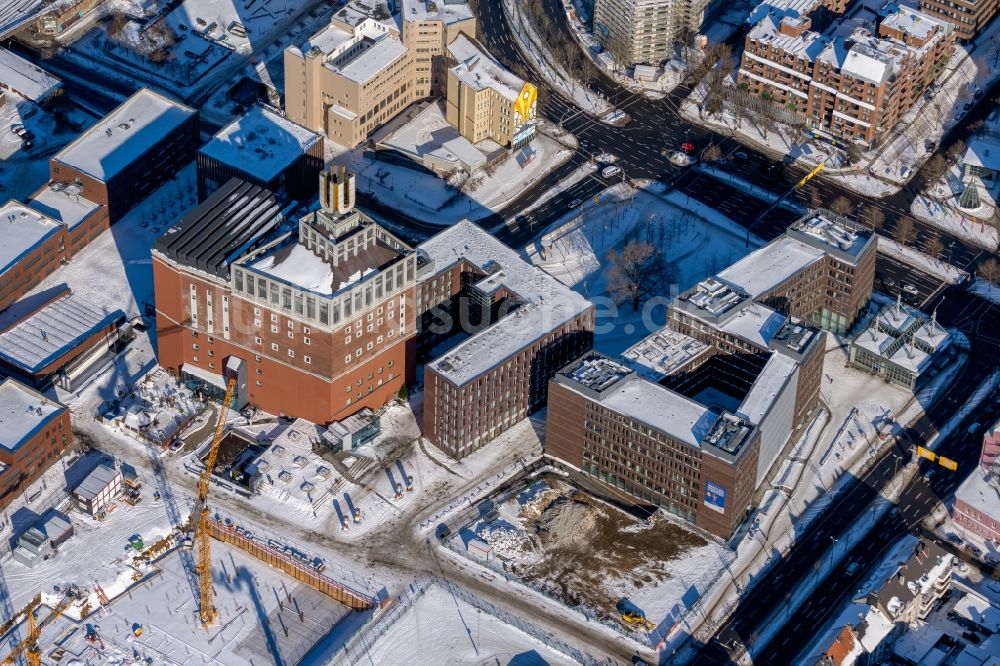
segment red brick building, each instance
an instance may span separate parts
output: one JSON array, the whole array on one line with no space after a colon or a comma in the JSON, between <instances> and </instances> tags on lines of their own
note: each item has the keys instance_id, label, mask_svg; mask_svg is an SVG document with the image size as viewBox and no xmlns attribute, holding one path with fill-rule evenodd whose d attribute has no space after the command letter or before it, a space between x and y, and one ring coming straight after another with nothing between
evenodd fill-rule
<instances>
[{"instance_id":1,"label":"red brick building","mask_svg":"<svg viewBox=\"0 0 1000 666\"><path fill-rule=\"evenodd\" d=\"M54 220L11 199L0 210L0 228L4 229L3 242L0 246L0 310L5 309L33 288L67 260L65 244L65 227Z\"/></svg>"},{"instance_id":2,"label":"red brick building","mask_svg":"<svg viewBox=\"0 0 1000 666\"><path fill-rule=\"evenodd\" d=\"M5 509L16 495L41 476L48 467L58 459L72 439L69 408L11 379L6 379L0 386L0 510Z\"/></svg>"},{"instance_id":3,"label":"red brick building","mask_svg":"<svg viewBox=\"0 0 1000 666\"><path fill-rule=\"evenodd\" d=\"M414 291L417 259L413 249L354 208L354 178L342 173L321 175L321 209L299 220L296 231L289 232L275 195L252 184L232 179L162 235L153 249L153 262L159 363L210 392L220 393L228 377L238 378L237 406L250 403L269 413L300 417L319 424L341 419L365 407L377 409L395 396L414 372L406 357L415 333Z\"/></svg>"},{"instance_id":4,"label":"red brick building","mask_svg":"<svg viewBox=\"0 0 1000 666\"><path fill-rule=\"evenodd\" d=\"M198 112L147 89L141 89L99 122L84 132L50 159L50 181L78 187L78 196L108 209L107 220L112 224L172 177L182 167L192 161L200 141Z\"/></svg>"},{"instance_id":5,"label":"red brick building","mask_svg":"<svg viewBox=\"0 0 1000 666\"><path fill-rule=\"evenodd\" d=\"M423 423L424 435L437 446L460 460L546 404L550 378L565 364L593 346L594 309L591 303L536 267L527 263L513 250L470 221L460 222L420 245L417 296L420 335L416 353L427 356L433 347L435 358L426 364L424 372L425 393Z\"/></svg>"},{"instance_id":6,"label":"red brick building","mask_svg":"<svg viewBox=\"0 0 1000 666\"><path fill-rule=\"evenodd\" d=\"M854 29L845 35L840 30L813 31L812 19L808 16L776 10L763 17L747 34L737 80L741 88L799 116L807 126L846 140L856 139L871 143L894 127L937 77L953 54L955 35L950 23L904 7L893 6L866 26L860 13L849 18Z\"/></svg>"},{"instance_id":7,"label":"red brick building","mask_svg":"<svg viewBox=\"0 0 1000 666\"><path fill-rule=\"evenodd\" d=\"M1000 547L1000 456L1000 422L984 433L982 451L979 464L955 492L955 500L953 510L953 520L961 528Z\"/></svg>"},{"instance_id":8,"label":"red brick building","mask_svg":"<svg viewBox=\"0 0 1000 666\"><path fill-rule=\"evenodd\" d=\"M920 10L925 13L949 22L954 25L957 38L963 40L972 40L992 20L1000 8L1000 0L920 0Z\"/></svg>"}]
</instances>

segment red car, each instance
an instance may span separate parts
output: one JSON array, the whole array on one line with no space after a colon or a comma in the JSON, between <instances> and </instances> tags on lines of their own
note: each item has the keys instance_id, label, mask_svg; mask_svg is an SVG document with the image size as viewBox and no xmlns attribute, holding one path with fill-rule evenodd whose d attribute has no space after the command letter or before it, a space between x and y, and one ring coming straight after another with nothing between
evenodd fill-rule
<instances>
[{"instance_id":1,"label":"red car","mask_svg":"<svg viewBox=\"0 0 1000 666\"><path fill-rule=\"evenodd\" d=\"M685 142L680 145L680 148L686 153L692 153L695 149L695 145L689 142Z\"/></svg>"}]
</instances>

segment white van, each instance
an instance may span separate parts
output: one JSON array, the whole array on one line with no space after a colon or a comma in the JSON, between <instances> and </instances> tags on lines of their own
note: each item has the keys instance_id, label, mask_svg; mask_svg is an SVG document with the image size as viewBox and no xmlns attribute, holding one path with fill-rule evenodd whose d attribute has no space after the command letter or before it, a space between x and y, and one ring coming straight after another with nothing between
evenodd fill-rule
<instances>
[{"instance_id":1,"label":"white van","mask_svg":"<svg viewBox=\"0 0 1000 666\"><path fill-rule=\"evenodd\" d=\"M601 172L602 177L606 178L610 178L618 175L622 173L622 169L616 165L610 165L603 168Z\"/></svg>"}]
</instances>

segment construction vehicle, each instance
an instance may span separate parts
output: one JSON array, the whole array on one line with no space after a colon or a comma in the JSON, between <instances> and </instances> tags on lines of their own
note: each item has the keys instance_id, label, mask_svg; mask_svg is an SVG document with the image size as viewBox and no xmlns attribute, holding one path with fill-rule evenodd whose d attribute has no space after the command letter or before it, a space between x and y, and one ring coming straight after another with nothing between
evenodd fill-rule
<instances>
[{"instance_id":1,"label":"construction vehicle","mask_svg":"<svg viewBox=\"0 0 1000 666\"><path fill-rule=\"evenodd\" d=\"M233 399L238 379L231 377L227 383L227 387L219 413L212 441L205 462L205 468L199 477L197 498L191 522L196 522L195 539L198 549L196 566L199 583L199 615L202 626L206 628L215 622L217 615L214 605L211 572L211 541L209 525L208 493L210 482L216 463L225 427L227 410Z\"/></svg>"},{"instance_id":2,"label":"construction vehicle","mask_svg":"<svg viewBox=\"0 0 1000 666\"><path fill-rule=\"evenodd\" d=\"M642 611L624 600L618 603L616 610L620 613L621 619L627 626L643 630L650 631L656 628L656 624L648 620Z\"/></svg>"},{"instance_id":3,"label":"construction vehicle","mask_svg":"<svg viewBox=\"0 0 1000 666\"><path fill-rule=\"evenodd\" d=\"M41 604L41 596L37 595L28 606L27 613L28 634L8 655L3 662L4 666L15 663L23 654L29 666L41 666L41 650L38 644L38 640L43 629L60 617L77 597L76 591L72 589L67 591L57 604L50 615L40 622L36 620L35 614Z\"/></svg>"},{"instance_id":4,"label":"construction vehicle","mask_svg":"<svg viewBox=\"0 0 1000 666\"><path fill-rule=\"evenodd\" d=\"M87 641L93 645L99 645L102 650L106 647L105 646L95 626L91 624L87 624L85 628L85 637Z\"/></svg>"}]
</instances>

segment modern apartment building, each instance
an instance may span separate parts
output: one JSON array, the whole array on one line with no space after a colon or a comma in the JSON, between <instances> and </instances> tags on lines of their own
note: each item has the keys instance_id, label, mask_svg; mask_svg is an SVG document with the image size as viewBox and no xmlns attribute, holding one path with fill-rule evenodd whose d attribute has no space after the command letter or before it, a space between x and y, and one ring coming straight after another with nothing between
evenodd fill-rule
<instances>
[{"instance_id":1,"label":"modern apartment building","mask_svg":"<svg viewBox=\"0 0 1000 666\"><path fill-rule=\"evenodd\" d=\"M489 55L481 45L473 39L461 34L448 47L448 53L458 64L448 69L446 117L449 123L471 142L476 143L489 139L504 147L517 148L528 142L534 135L537 98L537 88L505 69Z\"/></svg>"},{"instance_id":2,"label":"modern apartment building","mask_svg":"<svg viewBox=\"0 0 1000 666\"><path fill-rule=\"evenodd\" d=\"M869 302L874 283L876 244L873 236L862 229L852 220L818 208L805 215L790 226L784 234L720 272L717 278L746 292L749 297L782 313L806 320L834 333L843 334L852 327Z\"/></svg>"},{"instance_id":3,"label":"modern apartment building","mask_svg":"<svg viewBox=\"0 0 1000 666\"><path fill-rule=\"evenodd\" d=\"M657 65L672 56L675 43L688 41L700 30L708 0L595 0L593 27L595 37L622 67L638 64Z\"/></svg>"},{"instance_id":4,"label":"modern apartment building","mask_svg":"<svg viewBox=\"0 0 1000 666\"><path fill-rule=\"evenodd\" d=\"M198 112L147 89L141 89L95 125L89 128L50 159L50 181L77 189L75 197L107 208L107 221L112 224L177 173L179 169L192 161L200 140Z\"/></svg>"},{"instance_id":5,"label":"modern apartment building","mask_svg":"<svg viewBox=\"0 0 1000 666\"><path fill-rule=\"evenodd\" d=\"M550 378L569 361L592 347L595 309L591 303L538 268L525 262L519 254L470 221L462 221L419 245L416 296L419 333L417 344L418 360L434 356L424 367L423 435L449 455L462 459L546 404Z\"/></svg>"},{"instance_id":6,"label":"modern apartment building","mask_svg":"<svg viewBox=\"0 0 1000 666\"><path fill-rule=\"evenodd\" d=\"M1000 0L920 0L920 10L925 13L949 22L954 25L957 38L963 40L972 40L988 24L997 13L1000 8Z\"/></svg>"},{"instance_id":7,"label":"modern apartment building","mask_svg":"<svg viewBox=\"0 0 1000 666\"><path fill-rule=\"evenodd\" d=\"M876 19L867 23L857 16L828 28L822 33L812 30L812 18L795 10L772 10L757 21L747 35L738 75L738 86L799 115L807 126L845 140L859 140L869 143L888 132L917 101L943 69L953 54L955 34L948 23L905 7L887 5Z\"/></svg>"},{"instance_id":8,"label":"modern apartment building","mask_svg":"<svg viewBox=\"0 0 1000 666\"><path fill-rule=\"evenodd\" d=\"M447 48L460 34L474 39L477 31L476 18L465 0L402 0L399 2L403 44L413 53L415 95L417 99L446 94L448 81L447 70L451 65Z\"/></svg>"},{"instance_id":9,"label":"modern apartment building","mask_svg":"<svg viewBox=\"0 0 1000 666\"><path fill-rule=\"evenodd\" d=\"M0 386L0 510L5 509L16 495L41 476L49 466L58 459L72 438L69 408L48 398L36 391L8 378Z\"/></svg>"},{"instance_id":10,"label":"modern apartment building","mask_svg":"<svg viewBox=\"0 0 1000 666\"><path fill-rule=\"evenodd\" d=\"M285 97L285 113L290 120L327 137L339 145L354 148L365 140L372 131L393 117L419 97L415 83L415 64L411 53L400 39L394 23L365 16L359 17L353 14L348 17L335 16L329 25L299 46L289 46L284 53Z\"/></svg>"},{"instance_id":11,"label":"modern apartment building","mask_svg":"<svg viewBox=\"0 0 1000 666\"><path fill-rule=\"evenodd\" d=\"M159 364L202 386L210 393L219 393L229 378L237 378L237 407L250 403L269 413L301 417L318 424L340 420L366 407L377 409L395 396L413 372L406 353L415 334L414 294L417 262L414 250L354 207L354 177L325 171L320 178L321 208L290 226L273 194L233 178L159 237L153 251Z\"/></svg>"}]
</instances>

